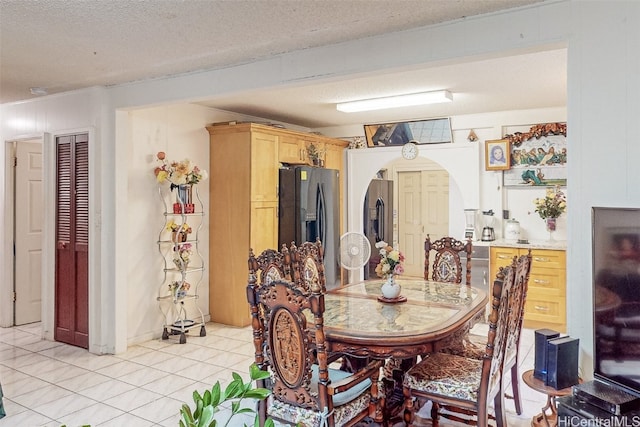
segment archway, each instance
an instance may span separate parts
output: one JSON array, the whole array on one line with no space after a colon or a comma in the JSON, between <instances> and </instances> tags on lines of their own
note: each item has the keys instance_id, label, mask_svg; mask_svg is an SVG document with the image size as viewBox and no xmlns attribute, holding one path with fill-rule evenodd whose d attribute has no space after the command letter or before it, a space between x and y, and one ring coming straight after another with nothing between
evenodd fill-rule
<instances>
[{"instance_id":1,"label":"archway","mask_svg":"<svg viewBox=\"0 0 640 427\"><path fill-rule=\"evenodd\" d=\"M479 161L477 144L459 144L429 145L420 145L420 159L435 162L449 173L452 184L452 194L449 207L450 214L449 223L449 230L451 235L463 235L464 225L464 208L479 208ZM347 228L344 232L350 231L359 232L363 229L363 204L369 183L378 171L401 157L401 147L383 147L366 149L352 149L347 152ZM351 272L350 281L360 280L362 276L362 271ZM406 162L401 166L395 166L395 170L406 168L411 168L410 162Z\"/></svg>"}]
</instances>

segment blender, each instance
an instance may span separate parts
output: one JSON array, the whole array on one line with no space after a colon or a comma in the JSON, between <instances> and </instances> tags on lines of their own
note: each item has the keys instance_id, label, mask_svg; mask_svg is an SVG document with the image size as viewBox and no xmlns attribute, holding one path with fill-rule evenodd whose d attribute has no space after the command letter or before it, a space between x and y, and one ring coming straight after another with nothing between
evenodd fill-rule
<instances>
[{"instance_id":1,"label":"blender","mask_svg":"<svg viewBox=\"0 0 640 427\"><path fill-rule=\"evenodd\" d=\"M464 209L466 225L465 224L464 238L467 239L471 238L473 240L477 240L476 226L475 228L476 221L477 209Z\"/></svg>"},{"instance_id":2,"label":"blender","mask_svg":"<svg viewBox=\"0 0 640 427\"><path fill-rule=\"evenodd\" d=\"M481 241L495 241L495 236L494 227L495 219L493 210L489 210L487 211L483 211L484 227L482 232Z\"/></svg>"}]
</instances>

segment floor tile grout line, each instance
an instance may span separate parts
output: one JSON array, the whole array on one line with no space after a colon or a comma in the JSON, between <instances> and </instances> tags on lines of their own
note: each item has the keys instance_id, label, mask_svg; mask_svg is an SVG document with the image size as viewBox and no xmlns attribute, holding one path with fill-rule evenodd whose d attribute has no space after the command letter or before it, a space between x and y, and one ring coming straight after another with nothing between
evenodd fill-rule
<instances>
[{"instance_id":1,"label":"floor tile grout line","mask_svg":"<svg viewBox=\"0 0 640 427\"><path fill-rule=\"evenodd\" d=\"M99 370L113 365L117 363L127 361L144 367L148 367L172 375L178 376L193 384L178 389L185 393L188 387L196 387L195 384L202 381L197 379L192 378L158 368L154 368L154 365L149 365L131 360L131 358L121 358L116 355L112 355L119 360L113 363L103 366L97 368L84 364L77 365L72 362L74 356L70 354L68 359L55 357L48 355L40 354L52 360L68 364L93 373L103 375L111 380L121 381L131 386L133 391L142 389L157 392L157 391L143 388L150 383L142 384L132 384L121 380L120 377L115 377L96 372ZM232 358L237 356L244 357L250 360L254 357L254 352L251 345L252 341L250 337L245 340L238 340L229 337L223 334L209 334L209 338L214 335L222 340L230 340L237 341L238 345L234 345L232 350L226 349L217 349L204 342L196 343L198 337L193 337L191 344L198 349L217 351L222 355L227 354ZM65 387L59 386L63 389L75 395L80 395L96 403L102 403L109 407L122 412L121 416L127 414L146 420L156 426L165 425L171 425L173 420L178 416L179 408L176 408L176 414L172 415L161 421L154 421L148 418L152 416L144 414L140 415L131 413L162 398L169 398L179 401L182 400L174 398L176 391L168 392L160 392L158 397L152 401L127 411L83 395L79 392L86 389L75 391ZM145 347L149 351L145 351L144 354L151 354L153 351L157 357L164 356L168 358L185 357L182 354L168 351L168 347L176 346L178 343L172 342L165 346L156 346L159 339L155 339L156 344ZM523 399L523 403L525 408L525 415L518 417L514 410L512 415L517 420L524 420L529 417L528 412L533 411L539 412L539 408L542 402L537 401L533 402L527 399ZM221 377L225 375L225 371L232 371L234 368L223 366L204 360L188 359L189 363L213 366L220 369L217 373L211 374L215 378L219 373ZM525 363L530 363L528 356L531 351L531 344L529 344L522 349L529 349L522 352L520 374L529 367ZM31 378L43 381L52 384L51 382L23 372L18 369L5 365L0 362L4 369L18 372L26 378ZM50 350L51 348L35 351L23 348L6 342L7 345L27 351L31 353L39 353L42 351ZM50 419L48 416L25 408L25 410ZM194 405L188 397L183 396L187 404ZM217 328L217 330L224 330L223 325ZM16 405L23 407L18 402L12 401ZM66 417L79 411L75 411L65 416ZM521 389L527 387L521 383ZM149 356L152 361L156 358L152 356ZM240 330L233 328L234 333ZM248 351L242 351L243 346ZM518 426L524 425L518 421ZM121 395L121 393L111 397L115 397ZM108 422L111 420L106 420L102 422ZM222 356L223 360L226 358Z\"/></svg>"}]
</instances>

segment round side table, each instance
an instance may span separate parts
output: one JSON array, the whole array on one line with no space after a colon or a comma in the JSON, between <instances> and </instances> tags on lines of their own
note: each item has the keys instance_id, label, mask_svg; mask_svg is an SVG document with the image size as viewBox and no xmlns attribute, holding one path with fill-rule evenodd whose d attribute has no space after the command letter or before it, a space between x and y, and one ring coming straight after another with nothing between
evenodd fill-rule
<instances>
[{"instance_id":1,"label":"round side table","mask_svg":"<svg viewBox=\"0 0 640 427\"><path fill-rule=\"evenodd\" d=\"M522 378L525 384L536 391L547 395L547 400L546 405L542 408L542 412L534 416L531 423L532 427L557 427L557 412L555 402L556 397L571 395L572 391L571 387L558 390L550 386L546 386L543 381L533 376L534 370L528 370L522 374Z\"/></svg>"}]
</instances>

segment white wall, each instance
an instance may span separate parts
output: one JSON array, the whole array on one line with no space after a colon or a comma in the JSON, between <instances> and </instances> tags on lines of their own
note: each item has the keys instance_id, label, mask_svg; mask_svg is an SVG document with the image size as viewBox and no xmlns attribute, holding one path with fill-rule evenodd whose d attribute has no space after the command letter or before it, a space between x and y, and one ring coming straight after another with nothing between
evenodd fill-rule
<instances>
[{"instance_id":1,"label":"white wall","mask_svg":"<svg viewBox=\"0 0 640 427\"><path fill-rule=\"evenodd\" d=\"M127 294L127 335L129 344L158 337L164 322L155 297L168 293L163 273L164 264L156 243L165 224L164 206L160 198L153 170L159 163L156 158L156 152L165 151L168 161L189 159L203 170L209 171L209 148L208 133L203 125L216 120L216 114L209 108L186 105L174 105L133 111L129 113L132 140L127 157L129 183L127 209L130 213L128 217L128 241L125 249L128 253ZM204 225L199 234L199 250L207 265L209 249L208 217L204 217ZM205 270L199 290L200 297L197 302L204 313L208 315L208 287L209 269ZM206 180L196 185L203 202L205 212L210 213L208 192L210 183ZM191 283L200 275L194 275L186 279ZM168 191L168 182L161 187ZM193 225L201 220L194 218ZM194 308L189 306L190 313Z\"/></svg>"},{"instance_id":2,"label":"white wall","mask_svg":"<svg viewBox=\"0 0 640 427\"><path fill-rule=\"evenodd\" d=\"M565 23L571 30L568 53L568 121L570 128L568 132L568 143L573 154L569 168L568 229L568 264L567 315L571 319L567 330L572 336L579 337L582 354L582 371L587 374L592 372L591 348L593 344L591 308L593 304L591 288L592 278L591 207L596 206L627 207L640 207L640 191L638 165L640 158L640 147L636 133L638 118L640 114L640 52L640 2L628 1L586 1L572 2L571 18Z\"/></svg>"}]
</instances>

